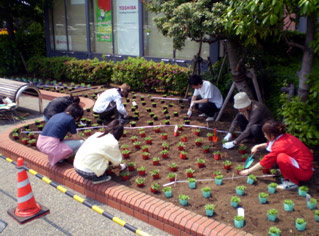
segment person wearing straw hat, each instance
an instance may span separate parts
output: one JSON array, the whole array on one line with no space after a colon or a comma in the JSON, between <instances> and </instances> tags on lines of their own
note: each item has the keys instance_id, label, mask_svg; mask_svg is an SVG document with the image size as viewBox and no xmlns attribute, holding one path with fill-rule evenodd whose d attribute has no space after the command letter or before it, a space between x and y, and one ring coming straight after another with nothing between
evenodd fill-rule
<instances>
[{"instance_id":1,"label":"person wearing straw hat","mask_svg":"<svg viewBox=\"0 0 319 236\"><path fill-rule=\"evenodd\" d=\"M127 97L129 93L130 89L130 87L128 84L124 83L118 88L112 88L105 91L100 95L98 97L94 105L93 110L96 114L99 114L100 118L104 121L111 121L113 114L115 119L125 120L123 119L127 118L127 112L122 102L122 97Z\"/></svg>"},{"instance_id":2,"label":"person wearing straw hat","mask_svg":"<svg viewBox=\"0 0 319 236\"><path fill-rule=\"evenodd\" d=\"M238 92L234 97L234 108L239 111L232 123L228 133L224 138L227 142L223 144L223 148L230 149L234 147L238 144L245 139L252 139L253 142L260 143L266 141L262 131L262 127L268 120L272 119L272 115L268 108L263 104L255 100L251 100L245 92ZM230 141L233 135L232 134L239 125L242 132L234 141Z\"/></svg>"},{"instance_id":3,"label":"person wearing straw hat","mask_svg":"<svg viewBox=\"0 0 319 236\"><path fill-rule=\"evenodd\" d=\"M223 98L221 93L219 89L214 85L210 82L202 79L200 75L192 75L189 79L189 85L191 85L194 90L193 96L189 99L190 105L187 115L189 118L192 114L192 108L194 107L199 110L202 114L198 115L201 117L207 117L205 121L213 121L215 115L221 107L223 103Z\"/></svg>"}]
</instances>

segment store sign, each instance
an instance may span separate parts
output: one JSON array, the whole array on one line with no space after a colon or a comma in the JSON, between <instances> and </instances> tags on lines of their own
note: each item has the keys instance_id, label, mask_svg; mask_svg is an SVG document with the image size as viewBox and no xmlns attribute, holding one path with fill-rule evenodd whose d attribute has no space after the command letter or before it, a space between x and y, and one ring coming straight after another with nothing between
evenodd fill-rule
<instances>
[{"instance_id":1,"label":"store sign","mask_svg":"<svg viewBox=\"0 0 319 236\"><path fill-rule=\"evenodd\" d=\"M97 41L102 42L112 42L112 27L111 6L111 0L96 0L96 31Z\"/></svg>"},{"instance_id":2,"label":"store sign","mask_svg":"<svg viewBox=\"0 0 319 236\"><path fill-rule=\"evenodd\" d=\"M138 6L138 0L117 0L116 17L117 15L117 37L118 53L126 55L132 55L139 56L139 37Z\"/></svg>"},{"instance_id":3,"label":"store sign","mask_svg":"<svg viewBox=\"0 0 319 236\"><path fill-rule=\"evenodd\" d=\"M56 35L55 38L55 49L59 51L67 51L67 40L66 35ZM72 49L72 45L71 36L68 36L69 48L70 52Z\"/></svg>"}]
</instances>

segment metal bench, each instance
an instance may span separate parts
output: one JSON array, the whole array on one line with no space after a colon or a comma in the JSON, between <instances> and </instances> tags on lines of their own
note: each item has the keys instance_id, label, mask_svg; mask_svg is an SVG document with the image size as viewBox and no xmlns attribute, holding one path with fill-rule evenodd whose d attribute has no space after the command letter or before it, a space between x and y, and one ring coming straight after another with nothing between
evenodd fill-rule
<instances>
[{"instance_id":1,"label":"metal bench","mask_svg":"<svg viewBox=\"0 0 319 236\"><path fill-rule=\"evenodd\" d=\"M36 92L37 95L39 99L39 110L42 114L43 111L42 106L42 99L41 94L38 88L32 84L28 83L11 80L0 78L0 97L3 98L7 97L11 99L15 105L15 106L11 105L9 110L8 109L4 107L0 108L1 113L15 112L14 111L17 107L18 109L19 103L19 97L23 92L27 92L29 90Z\"/></svg>"}]
</instances>

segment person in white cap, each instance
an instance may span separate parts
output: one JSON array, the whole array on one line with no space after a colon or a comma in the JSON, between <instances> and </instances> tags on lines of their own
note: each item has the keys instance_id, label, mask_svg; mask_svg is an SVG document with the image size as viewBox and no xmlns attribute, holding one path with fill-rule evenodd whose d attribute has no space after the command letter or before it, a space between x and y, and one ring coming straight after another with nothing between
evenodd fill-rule
<instances>
[{"instance_id":1,"label":"person in white cap","mask_svg":"<svg viewBox=\"0 0 319 236\"><path fill-rule=\"evenodd\" d=\"M214 115L218 112L221 107L223 103L223 98L221 93L219 89L214 85L210 82L202 79L199 75L192 75L189 79L189 85L191 85L194 89L194 93L190 101L190 107L187 113L188 118L192 115L192 108L194 107L203 113L199 115L201 117L205 117L206 115L206 121L213 121L214 119Z\"/></svg>"},{"instance_id":2,"label":"person in white cap","mask_svg":"<svg viewBox=\"0 0 319 236\"><path fill-rule=\"evenodd\" d=\"M239 113L235 117L227 134L224 138L227 142L223 144L223 148L230 149L234 147L244 139L253 139L254 142L259 143L263 142L266 140L264 136L262 131L262 127L268 120L272 119L272 115L268 108L263 104L259 102L250 99L245 92L238 92L234 97L234 108L238 109ZM242 132L234 141L230 141L232 137L232 132L239 126Z\"/></svg>"}]
</instances>

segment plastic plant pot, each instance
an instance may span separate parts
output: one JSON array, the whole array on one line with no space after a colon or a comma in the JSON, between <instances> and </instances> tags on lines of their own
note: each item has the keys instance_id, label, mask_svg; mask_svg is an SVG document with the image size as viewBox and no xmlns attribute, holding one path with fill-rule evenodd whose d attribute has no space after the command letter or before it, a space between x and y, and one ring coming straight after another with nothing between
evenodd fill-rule
<instances>
[{"instance_id":1,"label":"plastic plant pot","mask_svg":"<svg viewBox=\"0 0 319 236\"><path fill-rule=\"evenodd\" d=\"M244 225L244 220L240 220L240 221L234 219L234 226L237 228L242 228Z\"/></svg>"},{"instance_id":2,"label":"plastic plant pot","mask_svg":"<svg viewBox=\"0 0 319 236\"><path fill-rule=\"evenodd\" d=\"M247 183L251 185L254 184L255 181L251 178L249 176L247 179Z\"/></svg>"},{"instance_id":3,"label":"plastic plant pot","mask_svg":"<svg viewBox=\"0 0 319 236\"><path fill-rule=\"evenodd\" d=\"M306 227L306 222L302 223L304 224L298 224L296 221L295 223L296 229L299 231L304 231Z\"/></svg>"},{"instance_id":4,"label":"plastic plant pot","mask_svg":"<svg viewBox=\"0 0 319 236\"><path fill-rule=\"evenodd\" d=\"M316 203L307 202L307 207L311 210L315 209L316 207Z\"/></svg>"},{"instance_id":5,"label":"plastic plant pot","mask_svg":"<svg viewBox=\"0 0 319 236\"><path fill-rule=\"evenodd\" d=\"M218 185L222 185L223 181L223 179L216 179L215 177L215 184Z\"/></svg>"},{"instance_id":6,"label":"plastic plant pot","mask_svg":"<svg viewBox=\"0 0 319 236\"><path fill-rule=\"evenodd\" d=\"M202 191L202 194L204 198L209 198L211 196L211 192L207 191Z\"/></svg>"},{"instance_id":7,"label":"plastic plant pot","mask_svg":"<svg viewBox=\"0 0 319 236\"><path fill-rule=\"evenodd\" d=\"M276 188L268 186L267 189L268 187L268 192L272 194L274 194L276 192Z\"/></svg>"},{"instance_id":8,"label":"plastic plant pot","mask_svg":"<svg viewBox=\"0 0 319 236\"><path fill-rule=\"evenodd\" d=\"M276 221L277 217L277 215L267 214L267 217L269 221L274 222Z\"/></svg>"},{"instance_id":9,"label":"plastic plant pot","mask_svg":"<svg viewBox=\"0 0 319 236\"><path fill-rule=\"evenodd\" d=\"M168 191L164 192L166 198L171 198L172 196L172 191Z\"/></svg>"},{"instance_id":10,"label":"plastic plant pot","mask_svg":"<svg viewBox=\"0 0 319 236\"><path fill-rule=\"evenodd\" d=\"M179 199L179 203L183 206L189 205L188 204L188 200L185 200Z\"/></svg>"},{"instance_id":11,"label":"plastic plant pot","mask_svg":"<svg viewBox=\"0 0 319 236\"><path fill-rule=\"evenodd\" d=\"M221 159L221 155L219 154L214 154L213 156L215 160L220 160Z\"/></svg>"},{"instance_id":12,"label":"plastic plant pot","mask_svg":"<svg viewBox=\"0 0 319 236\"><path fill-rule=\"evenodd\" d=\"M138 171L138 175L141 176L145 176L145 170L141 170L143 171Z\"/></svg>"},{"instance_id":13,"label":"plastic plant pot","mask_svg":"<svg viewBox=\"0 0 319 236\"><path fill-rule=\"evenodd\" d=\"M288 212L292 212L294 209L294 204L288 204L284 203L284 210Z\"/></svg>"},{"instance_id":14,"label":"plastic plant pot","mask_svg":"<svg viewBox=\"0 0 319 236\"><path fill-rule=\"evenodd\" d=\"M153 175L153 179L155 180L160 178L159 172L158 174Z\"/></svg>"},{"instance_id":15,"label":"plastic plant pot","mask_svg":"<svg viewBox=\"0 0 319 236\"><path fill-rule=\"evenodd\" d=\"M303 197L306 197L307 191L304 191L299 188L298 189L298 194Z\"/></svg>"},{"instance_id":16,"label":"plastic plant pot","mask_svg":"<svg viewBox=\"0 0 319 236\"><path fill-rule=\"evenodd\" d=\"M236 187L236 194L240 196L243 196L245 192L244 190L238 189Z\"/></svg>"},{"instance_id":17,"label":"plastic plant pot","mask_svg":"<svg viewBox=\"0 0 319 236\"><path fill-rule=\"evenodd\" d=\"M319 215L315 215L315 221L318 222L319 222Z\"/></svg>"},{"instance_id":18,"label":"plastic plant pot","mask_svg":"<svg viewBox=\"0 0 319 236\"><path fill-rule=\"evenodd\" d=\"M266 204L267 202L267 198L265 198L259 197L259 202L262 204Z\"/></svg>"},{"instance_id":19,"label":"plastic plant pot","mask_svg":"<svg viewBox=\"0 0 319 236\"><path fill-rule=\"evenodd\" d=\"M193 178L193 173L186 173L187 178Z\"/></svg>"},{"instance_id":20,"label":"plastic plant pot","mask_svg":"<svg viewBox=\"0 0 319 236\"><path fill-rule=\"evenodd\" d=\"M237 208L239 204L240 203L236 202L231 201L231 206L235 208Z\"/></svg>"},{"instance_id":21,"label":"plastic plant pot","mask_svg":"<svg viewBox=\"0 0 319 236\"><path fill-rule=\"evenodd\" d=\"M205 210L206 216L213 216L214 212L214 210L205 209L207 210Z\"/></svg>"},{"instance_id":22,"label":"plastic plant pot","mask_svg":"<svg viewBox=\"0 0 319 236\"><path fill-rule=\"evenodd\" d=\"M224 165L224 169L226 170L230 170L231 169L231 165Z\"/></svg>"},{"instance_id":23,"label":"plastic plant pot","mask_svg":"<svg viewBox=\"0 0 319 236\"><path fill-rule=\"evenodd\" d=\"M190 182L189 184L189 188L194 189L196 188L196 182Z\"/></svg>"}]
</instances>

